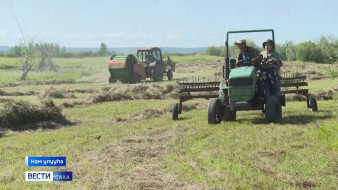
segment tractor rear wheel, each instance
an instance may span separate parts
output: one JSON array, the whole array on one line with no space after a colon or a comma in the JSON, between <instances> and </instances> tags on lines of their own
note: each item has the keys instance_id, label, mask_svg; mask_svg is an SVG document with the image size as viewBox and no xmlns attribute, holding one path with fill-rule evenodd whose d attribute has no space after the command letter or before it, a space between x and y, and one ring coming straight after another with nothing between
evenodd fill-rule
<instances>
[{"instance_id":1,"label":"tractor rear wheel","mask_svg":"<svg viewBox=\"0 0 338 190\"><path fill-rule=\"evenodd\" d=\"M311 109L313 112L317 112L318 111L317 102L315 97L311 97L310 99L310 103Z\"/></svg>"},{"instance_id":2,"label":"tractor rear wheel","mask_svg":"<svg viewBox=\"0 0 338 190\"><path fill-rule=\"evenodd\" d=\"M163 64L161 63L156 63L156 66L154 68L153 75L153 79L155 82L160 81L164 80L163 79Z\"/></svg>"},{"instance_id":3,"label":"tractor rear wheel","mask_svg":"<svg viewBox=\"0 0 338 190\"><path fill-rule=\"evenodd\" d=\"M170 68L167 73L168 80L171 81L173 78L173 72Z\"/></svg>"},{"instance_id":4,"label":"tractor rear wheel","mask_svg":"<svg viewBox=\"0 0 338 190\"><path fill-rule=\"evenodd\" d=\"M280 103L280 99L278 97L274 96L269 96L267 100L265 106L265 117L268 122L275 122L273 123L279 122L282 118L282 108Z\"/></svg>"},{"instance_id":5,"label":"tractor rear wheel","mask_svg":"<svg viewBox=\"0 0 338 190\"><path fill-rule=\"evenodd\" d=\"M174 120L178 120L179 107L179 103L175 103L174 105L173 103L172 112L172 119Z\"/></svg>"},{"instance_id":6,"label":"tractor rear wheel","mask_svg":"<svg viewBox=\"0 0 338 190\"><path fill-rule=\"evenodd\" d=\"M222 104L219 98L211 98L209 101L207 115L208 120L208 124L216 124L221 122L223 114L222 105Z\"/></svg>"}]
</instances>

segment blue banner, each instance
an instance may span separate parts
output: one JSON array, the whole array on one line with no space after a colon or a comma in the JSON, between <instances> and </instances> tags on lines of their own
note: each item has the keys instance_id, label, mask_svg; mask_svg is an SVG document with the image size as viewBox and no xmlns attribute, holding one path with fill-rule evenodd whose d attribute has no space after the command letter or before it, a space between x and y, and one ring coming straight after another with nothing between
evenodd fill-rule
<instances>
[{"instance_id":1,"label":"blue banner","mask_svg":"<svg viewBox=\"0 0 338 190\"><path fill-rule=\"evenodd\" d=\"M72 172L70 171L54 171L53 174L53 181L72 181Z\"/></svg>"},{"instance_id":2,"label":"blue banner","mask_svg":"<svg viewBox=\"0 0 338 190\"><path fill-rule=\"evenodd\" d=\"M35 166L53 166L51 167L58 166L66 166L66 157L26 157L26 166L30 166L34 167Z\"/></svg>"}]
</instances>

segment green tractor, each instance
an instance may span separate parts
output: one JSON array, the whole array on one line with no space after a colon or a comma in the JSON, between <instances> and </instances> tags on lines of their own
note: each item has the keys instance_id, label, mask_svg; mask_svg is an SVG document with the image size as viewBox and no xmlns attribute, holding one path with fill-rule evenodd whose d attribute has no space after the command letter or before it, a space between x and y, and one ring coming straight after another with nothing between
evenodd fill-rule
<instances>
[{"instance_id":1,"label":"green tractor","mask_svg":"<svg viewBox=\"0 0 338 190\"><path fill-rule=\"evenodd\" d=\"M280 96L272 95L266 97L264 90L264 85L262 79L266 73L271 73L271 68L264 68L262 67L257 70L253 67L251 63L246 61L236 63L236 59L229 59L229 49L228 42L229 34L236 33L265 32L271 32L273 41L274 39L274 31L271 29L267 29L263 30L227 31L226 50L226 54L225 63L223 67L223 77L220 82L216 81L196 81L191 82L185 81L179 83L179 102L172 105L172 119L177 120L182 111L183 102L197 98L203 98L209 100L207 111L207 120L209 124L216 124L222 121L235 121L237 111L262 110L265 117L268 122L279 122L282 118L282 106L286 106L285 98L285 94L297 94L305 97L306 101L307 107L313 111L318 111L316 98L310 95L307 89L301 88L304 86L308 86L305 76L292 75L288 74L280 79L280 87L282 87ZM234 67L237 65L241 67Z\"/></svg>"},{"instance_id":2,"label":"green tractor","mask_svg":"<svg viewBox=\"0 0 338 190\"><path fill-rule=\"evenodd\" d=\"M175 62L172 62L169 56L162 57L162 53L160 48L156 47L152 47L150 48L141 48L137 50L137 59L134 55L130 54L127 56L112 56L108 64L108 68L110 73L109 83L113 83L119 80L123 83L138 83L142 80L149 78L156 82L158 81L162 81L165 73L169 81L173 79L173 71L175 71Z\"/></svg>"},{"instance_id":3,"label":"green tractor","mask_svg":"<svg viewBox=\"0 0 338 190\"><path fill-rule=\"evenodd\" d=\"M262 73L268 68L262 68L259 70L252 66L244 66L235 68L236 60L233 59L229 60L228 41L229 34L234 33L261 32L272 32L272 38L274 41L274 31L269 29L270 30L260 30L238 31L231 31L227 33L226 48L226 59L223 71L224 79L221 80L219 93L219 97L209 99L208 110L208 124L214 124L219 123L223 120L228 121L236 121L236 111L260 110L264 113L265 117L268 122L279 122L282 118L282 106L285 106L285 97L283 93L282 96L264 96L263 83L261 79ZM236 65L252 65L249 63L244 63L238 64Z\"/></svg>"}]
</instances>

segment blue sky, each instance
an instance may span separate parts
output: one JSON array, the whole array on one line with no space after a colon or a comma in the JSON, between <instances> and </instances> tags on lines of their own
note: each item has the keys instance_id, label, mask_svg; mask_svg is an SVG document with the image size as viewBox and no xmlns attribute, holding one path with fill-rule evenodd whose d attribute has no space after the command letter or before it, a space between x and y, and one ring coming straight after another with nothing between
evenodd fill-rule
<instances>
[{"instance_id":1,"label":"blue sky","mask_svg":"<svg viewBox=\"0 0 338 190\"><path fill-rule=\"evenodd\" d=\"M233 1L225 0L109 0L0 0L0 46L12 46L19 43L22 37L14 16L14 13L19 21L24 34L26 38L33 38L37 41L55 42L65 47L98 47L101 42L105 42L109 48L120 47L134 47L149 46L172 47L193 47L218 46L223 45L226 38L226 32L230 30L238 30L271 28L275 30L276 42L279 43L291 40L297 43L309 40L316 41L323 35L332 35L337 37L338 31L337 16L338 0L285 0L281 1L269 0L237 0ZM267 39L269 35L257 37L260 40ZM242 38L240 35L233 38ZM244 38L251 38L244 35Z\"/></svg>"}]
</instances>

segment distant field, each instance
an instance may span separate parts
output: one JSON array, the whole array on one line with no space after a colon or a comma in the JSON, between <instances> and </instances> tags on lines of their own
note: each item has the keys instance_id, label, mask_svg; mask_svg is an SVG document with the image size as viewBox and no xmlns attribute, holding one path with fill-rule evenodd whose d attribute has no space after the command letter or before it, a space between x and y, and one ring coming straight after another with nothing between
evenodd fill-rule
<instances>
[{"instance_id":1,"label":"distant field","mask_svg":"<svg viewBox=\"0 0 338 190\"><path fill-rule=\"evenodd\" d=\"M333 78L327 70L331 69L338 70L338 65L285 62L282 71L303 74L308 77L308 88L311 94L328 96L330 100L318 100L319 112L312 112L307 109L305 101L297 102L287 102L287 106L283 109L283 118L281 124L267 124L260 111L238 112L237 122L223 122L218 125L207 125L207 100L197 99L183 103L183 111L177 122L171 119L171 105L178 101L176 88L165 94L159 91L177 87L176 82L198 77L202 80L220 80L224 58L204 55L171 56L177 64L174 80L169 82L165 76L163 81L155 83L148 80L140 84L109 84L107 66L109 57L56 59L57 71L30 72L26 82L19 81L21 71L14 58L0 58L0 107L2 111L7 101L27 101L28 108L16 108L18 112L39 105L46 99L51 98L70 124L54 122L42 122L4 128L2 122L0 126L0 189L338 189L338 105L337 100L338 78ZM73 182L24 182L25 171L55 171L58 170L73 171ZM25 156L67 156L67 166L58 168L32 167L25 167Z\"/></svg>"}]
</instances>

